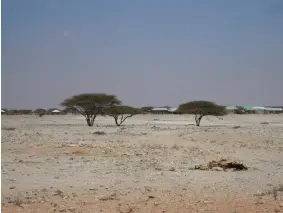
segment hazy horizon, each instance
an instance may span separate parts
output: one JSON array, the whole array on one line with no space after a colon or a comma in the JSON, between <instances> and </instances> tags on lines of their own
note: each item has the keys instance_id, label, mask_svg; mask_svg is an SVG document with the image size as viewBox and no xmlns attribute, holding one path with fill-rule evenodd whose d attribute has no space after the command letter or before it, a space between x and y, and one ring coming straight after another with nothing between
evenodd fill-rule
<instances>
[{"instance_id":1,"label":"hazy horizon","mask_svg":"<svg viewBox=\"0 0 283 213\"><path fill-rule=\"evenodd\" d=\"M170 106L175 107L184 102L194 100L206 100L225 105L283 105L282 91L283 69L283 0L240 0L236 1L218 0L213 1L205 0L201 1L181 0L132 1L60 0L2 0L2 64L1 68L2 86L2 108L48 108L57 107L64 99L73 95L86 92L115 94L125 104L139 107L146 106Z\"/></svg>"}]
</instances>

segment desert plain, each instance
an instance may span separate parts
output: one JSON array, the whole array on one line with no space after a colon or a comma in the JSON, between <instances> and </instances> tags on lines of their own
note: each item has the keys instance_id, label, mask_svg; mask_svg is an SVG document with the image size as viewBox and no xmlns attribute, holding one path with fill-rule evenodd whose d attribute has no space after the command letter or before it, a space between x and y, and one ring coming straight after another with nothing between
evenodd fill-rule
<instances>
[{"instance_id":1,"label":"desert plain","mask_svg":"<svg viewBox=\"0 0 283 213\"><path fill-rule=\"evenodd\" d=\"M173 213L207 212L228 213L283 212L283 114L277 115L228 115L221 118L205 116L200 127L194 126L194 118L190 115L137 115L130 118L120 127L116 127L111 117L97 117L94 127L88 127L83 117L79 115L54 115L39 117L35 115L17 116L3 115L1 119L2 126L1 135L2 154L1 159L2 187L1 200L3 213L33 213L62 212L85 213L105 212L114 213ZM246 165L248 169L243 171L195 170L196 165L203 164L223 158L239 161Z\"/></svg>"}]
</instances>

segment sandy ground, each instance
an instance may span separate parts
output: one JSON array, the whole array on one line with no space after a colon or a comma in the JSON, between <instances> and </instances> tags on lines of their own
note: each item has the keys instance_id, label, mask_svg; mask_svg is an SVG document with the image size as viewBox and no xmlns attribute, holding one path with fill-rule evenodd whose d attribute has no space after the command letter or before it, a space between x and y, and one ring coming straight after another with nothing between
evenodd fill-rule
<instances>
[{"instance_id":1,"label":"sandy ground","mask_svg":"<svg viewBox=\"0 0 283 213\"><path fill-rule=\"evenodd\" d=\"M35 116L3 116L2 118L2 165L2 212L8 213L59 212L91 213L96 212L120 212L124 213L173 212L216 212L220 213L257 212L283 212L283 186L281 190L279 185L283 183L283 115L229 115L220 120L214 117L204 118L199 128L192 125L194 120L192 116L184 115L139 115L128 119L122 127L114 127L114 120L108 117L98 117L94 127L87 127L83 117L70 115L62 116L46 116L42 118ZM238 171L232 172L191 170L195 165L221 158L225 158L242 161L248 167L248 171ZM106 134L97 134L97 130Z\"/></svg>"}]
</instances>

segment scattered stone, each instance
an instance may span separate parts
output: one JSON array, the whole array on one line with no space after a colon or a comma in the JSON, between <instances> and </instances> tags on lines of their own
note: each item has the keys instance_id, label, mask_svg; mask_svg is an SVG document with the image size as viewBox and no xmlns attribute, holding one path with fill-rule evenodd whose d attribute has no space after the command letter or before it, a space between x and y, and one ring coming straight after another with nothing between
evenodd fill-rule
<instances>
[{"instance_id":1,"label":"scattered stone","mask_svg":"<svg viewBox=\"0 0 283 213\"><path fill-rule=\"evenodd\" d=\"M59 210L59 212L67 212L66 208L65 207L61 207Z\"/></svg>"},{"instance_id":2,"label":"scattered stone","mask_svg":"<svg viewBox=\"0 0 283 213\"><path fill-rule=\"evenodd\" d=\"M151 199L155 198L155 196L151 195L147 196Z\"/></svg>"},{"instance_id":3,"label":"scattered stone","mask_svg":"<svg viewBox=\"0 0 283 213\"><path fill-rule=\"evenodd\" d=\"M112 200L116 199L116 193L115 192L109 195L104 195L99 198L99 200L103 201Z\"/></svg>"},{"instance_id":4,"label":"scattered stone","mask_svg":"<svg viewBox=\"0 0 283 213\"><path fill-rule=\"evenodd\" d=\"M120 213L131 213L133 210L134 209L127 204L126 205L122 204L119 204L119 205L117 209Z\"/></svg>"},{"instance_id":5,"label":"scattered stone","mask_svg":"<svg viewBox=\"0 0 283 213\"><path fill-rule=\"evenodd\" d=\"M16 189L14 188L16 187L13 186L9 187L9 189Z\"/></svg>"},{"instance_id":6,"label":"scattered stone","mask_svg":"<svg viewBox=\"0 0 283 213\"><path fill-rule=\"evenodd\" d=\"M69 207L68 210L72 212L74 212L76 209L76 207Z\"/></svg>"},{"instance_id":7,"label":"scattered stone","mask_svg":"<svg viewBox=\"0 0 283 213\"><path fill-rule=\"evenodd\" d=\"M63 192L60 190L56 190L54 194L52 195L57 196L63 197Z\"/></svg>"},{"instance_id":8,"label":"scattered stone","mask_svg":"<svg viewBox=\"0 0 283 213\"><path fill-rule=\"evenodd\" d=\"M59 176L55 176L54 179L59 179Z\"/></svg>"},{"instance_id":9,"label":"scattered stone","mask_svg":"<svg viewBox=\"0 0 283 213\"><path fill-rule=\"evenodd\" d=\"M175 171L175 169L176 168L172 167L168 170L171 171Z\"/></svg>"}]
</instances>

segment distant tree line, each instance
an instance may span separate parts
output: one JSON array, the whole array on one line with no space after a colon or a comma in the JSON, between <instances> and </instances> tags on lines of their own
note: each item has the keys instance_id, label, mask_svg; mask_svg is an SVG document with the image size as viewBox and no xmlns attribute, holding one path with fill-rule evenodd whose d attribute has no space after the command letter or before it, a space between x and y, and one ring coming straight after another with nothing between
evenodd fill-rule
<instances>
[{"instance_id":1,"label":"distant tree line","mask_svg":"<svg viewBox=\"0 0 283 213\"><path fill-rule=\"evenodd\" d=\"M134 115L142 113L147 113L151 111L153 107L144 107L140 109L128 106L124 106L120 100L114 95L110 95L102 93L86 93L73 96L63 101L61 105L67 108L75 110L85 117L88 126L93 126L95 120L98 115L107 115L113 117L116 125L119 126L128 118L132 117ZM212 102L204 101L194 101L181 104L177 109L177 113L184 114L194 114L195 118L196 126L200 126L200 123L203 117L208 115L215 116L222 116L227 114L225 107L216 104Z\"/></svg>"},{"instance_id":2,"label":"distant tree line","mask_svg":"<svg viewBox=\"0 0 283 213\"><path fill-rule=\"evenodd\" d=\"M123 105L121 101L114 95L111 95L103 93L85 93L83 94L78 94L64 100L61 104L61 106L66 107L58 113L55 113L63 115L66 114L80 114L84 116L86 120L87 126L93 126L96 119L98 115L108 116L112 117L114 121L117 126L121 126L127 119L133 116L138 114L142 114L151 113L154 107L150 106L139 108ZM203 117L208 116L223 116L228 113L225 106L219 105L213 102L207 101L193 101L180 104L175 113L180 114L193 114L196 126L200 126L201 121ZM33 111L28 109L10 109L12 110L3 109L5 112L5 114L12 115L26 115L35 114L40 116L55 114L51 112L56 108L46 109L42 109L40 108ZM245 110L245 108L241 106L237 106L233 113L237 114L241 114L250 113L250 111ZM282 106L277 106L275 107L282 108Z\"/></svg>"},{"instance_id":3,"label":"distant tree line","mask_svg":"<svg viewBox=\"0 0 283 213\"><path fill-rule=\"evenodd\" d=\"M34 115L32 114L39 115L50 115L55 114L51 112L57 108L45 109L39 108L35 110L25 109L2 109L4 112L1 114L12 115ZM60 110L60 112L56 114L58 114L63 115L71 113L74 114L78 114L78 113L71 109L62 109L64 110Z\"/></svg>"},{"instance_id":4,"label":"distant tree line","mask_svg":"<svg viewBox=\"0 0 283 213\"><path fill-rule=\"evenodd\" d=\"M121 101L114 95L111 95L103 93L85 93L83 94L78 94L64 100L61 104L61 106L66 107L58 113L55 113L63 115L66 114L80 114L84 116L86 120L87 126L93 126L96 119L98 115L109 116L113 118L116 125L120 126L129 118L135 115L140 114L149 113L154 108L150 106L139 108L123 105ZM221 106L209 101L193 101L191 102L183 103L177 108L176 112L179 114L194 114L196 126L200 126L200 122L204 116L222 116L227 114L224 106ZM41 117L45 115L53 114L55 107L47 110L40 108L35 110L23 109L14 109L10 110L4 109L5 114L12 115L28 115L35 114Z\"/></svg>"}]
</instances>

